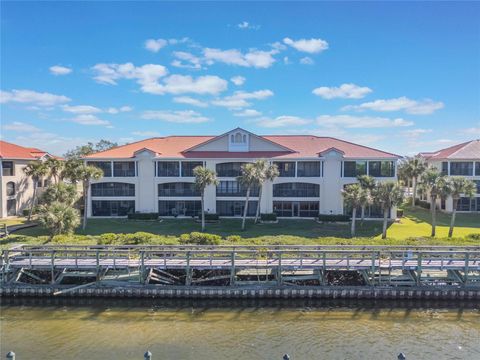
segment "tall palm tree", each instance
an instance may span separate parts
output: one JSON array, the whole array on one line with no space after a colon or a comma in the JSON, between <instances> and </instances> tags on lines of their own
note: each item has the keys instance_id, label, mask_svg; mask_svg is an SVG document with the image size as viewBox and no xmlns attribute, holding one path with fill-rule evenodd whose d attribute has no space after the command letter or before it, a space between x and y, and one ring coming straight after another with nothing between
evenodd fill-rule
<instances>
[{"instance_id":1,"label":"tall palm tree","mask_svg":"<svg viewBox=\"0 0 480 360\"><path fill-rule=\"evenodd\" d=\"M30 222L33 211L35 204L37 194L38 182L42 181L43 177L47 175L48 170L44 163L40 161L35 161L33 162L29 162L23 170L26 176L31 177L33 182L33 195L29 213L28 218Z\"/></svg>"},{"instance_id":2,"label":"tall palm tree","mask_svg":"<svg viewBox=\"0 0 480 360\"><path fill-rule=\"evenodd\" d=\"M433 168L428 168L424 173L421 178L420 183L421 190L423 194L428 194L430 201L430 208L432 220L431 227L431 236L434 237L436 233L436 203L438 198L445 197L448 190L448 185L445 177L440 174L437 169Z\"/></svg>"},{"instance_id":3,"label":"tall palm tree","mask_svg":"<svg viewBox=\"0 0 480 360\"><path fill-rule=\"evenodd\" d=\"M381 206L383 213L383 218L382 239L386 239L387 232L388 212L392 207L397 206L401 204L403 200L403 192L399 185L396 182L388 181L386 182L382 182L377 184L372 193L374 202Z\"/></svg>"},{"instance_id":4,"label":"tall palm tree","mask_svg":"<svg viewBox=\"0 0 480 360\"><path fill-rule=\"evenodd\" d=\"M58 183L61 174L63 169L63 161L60 160L52 157L49 157L44 163L47 168L49 171L49 175L54 178L55 182Z\"/></svg>"},{"instance_id":5,"label":"tall palm tree","mask_svg":"<svg viewBox=\"0 0 480 360\"><path fill-rule=\"evenodd\" d=\"M351 207L352 209L351 237L354 237L355 235L356 211L358 206L362 206L366 203L368 195L367 194L367 190L363 189L359 184L350 184L345 187L342 191L342 195L347 206Z\"/></svg>"},{"instance_id":6,"label":"tall palm tree","mask_svg":"<svg viewBox=\"0 0 480 360\"><path fill-rule=\"evenodd\" d=\"M456 214L458 203L461 197L465 197L472 198L475 196L476 190L476 186L474 182L465 178L461 177L452 177L450 180L450 195L452 196L453 204L453 209L451 217L451 221L449 230L448 237L452 237L455 221Z\"/></svg>"},{"instance_id":7,"label":"tall palm tree","mask_svg":"<svg viewBox=\"0 0 480 360\"><path fill-rule=\"evenodd\" d=\"M202 232L205 231L205 212L204 207L205 190L208 186L213 185L217 186L219 182L214 171L202 166L199 166L194 168L193 172L195 177L195 186L201 193L201 222Z\"/></svg>"},{"instance_id":8,"label":"tall palm tree","mask_svg":"<svg viewBox=\"0 0 480 360\"><path fill-rule=\"evenodd\" d=\"M252 187L257 186L259 181L258 176L257 170L253 163L248 163L241 166L241 175L237 177L237 181L246 188L245 205L243 210L242 225L242 231L245 230L245 226L249 200L250 194Z\"/></svg>"},{"instance_id":9,"label":"tall palm tree","mask_svg":"<svg viewBox=\"0 0 480 360\"><path fill-rule=\"evenodd\" d=\"M90 188L91 182L93 180L97 180L103 177L103 171L97 167L84 164L77 168L78 173L74 175L76 179L78 179L82 181L83 188L84 208L83 220L82 229L85 230L87 224L88 214L88 196Z\"/></svg>"},{"instance_id":10,"label":"tall palm tree","mask_svg":"<svg viewBox=\"0 0 480 360\"><path fill-rule=\"evenodd\" d=\"M424 158L417 156L416 157L408 158L406 164L407 162L407 169L406 174L410 177L412 184L413 189L412 194L412 207L416 206L415 205L415 201L417 193L417 188L419 177L421 177L423 173L427 170L427 164Z\"/></svg>"},{"instance_id":11,"label":"tall palm tree","mask_svg":"<svg viewBox=\"0 0 480 360\"><path fill-rule=\"evenodd\" d=\"M60 176L61 179L67 179L71 181L71 183L75 184L82 180L77 176L81 175L81 171L78 170L85 164L80 160L78 159L69 159L64 162L64 165L61 173Z\"/></svg>"},{"instance_id":12,"label":"tall palm tree","mask_svg":"<svg viewBox=\"0 0 480 360\"><path fill-rule=\"evenodd\" d=\"M261 200L263 192L263 184L267 181L273 181L279 174L278 167L274 164L270 164L265 160L257 160L254 164L257 171L257 177L259 189L258 199L255 218L254 223L257 223L259 218L260 212Z\"/></svg>"},{"instance_id":13,"label":"tall palm tree","mask_svg":"<svg viewBox=\"0 0 480 360\"><path fill-rule=\"evenodd\" d=\"M375 188L376 182L375 178L371 176L367 175L358 175L357 179L361 188L366 191L366 195L365 200L361 205L361 220L363 223L365 216L365 214L366 206L370 204L371 202L371 193L374 188Z\"/></svg>"}]
</instances>

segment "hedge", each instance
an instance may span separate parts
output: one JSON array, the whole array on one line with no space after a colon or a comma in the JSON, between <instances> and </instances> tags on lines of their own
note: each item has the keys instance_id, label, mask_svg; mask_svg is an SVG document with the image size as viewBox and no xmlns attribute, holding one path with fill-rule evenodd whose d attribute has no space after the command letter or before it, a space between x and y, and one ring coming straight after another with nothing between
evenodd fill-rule
<instances>
[{"instance_id":1,"label":"hedge","mask_svg":"<svg viewBox=\"0 0 480 360\"><path fill-rule=\"evenodd\" d=\"M132 213L128 214L128 219L137 220L157 220L159 216L159 214L155 212L151 213Z\"/></svg>"},{"instance_id":2,"label":"hedge","mask_svg":"<svg viewBox=\"0 0 480 360\"><path fill-rule=\"evenodd\" d=\"M277 216L276 213L262 213L260 216L261 221L275 221L277 220Z\"/></svg>"},{"instance_id":3,"label":"hedge","mask_svg":"<svg viewBox=\"0 0 480 360\"><path fill-rule=\"evenodd\" d=\"M215 213L205 213L205 220L208 221L215 221L219 220L219 215ZM201 214L199 214L199 219L201 219Z\"/></svg>"},{"instance_id":4,"label":"hedge","mask_svg":"<svg viewBox=\"0 0 480 360\"><path fill-rule=\"evenodd\" d=\"M418 199L416 199L415 202L415 204L421 207L429 210L430 208L430 202Z\"/></svg>"},{"instance_id":5,"label":"hedge","mask_svg":"<svg viewBox=\"0 0 480 360\"><path fill-rule=\"evenodd\" d=\"M318 220L320 221L329 222L341 222L350 221L350 216L346 215L341 215L325 214L321 214L318 216Z\"/></svg>"}]
</instances>

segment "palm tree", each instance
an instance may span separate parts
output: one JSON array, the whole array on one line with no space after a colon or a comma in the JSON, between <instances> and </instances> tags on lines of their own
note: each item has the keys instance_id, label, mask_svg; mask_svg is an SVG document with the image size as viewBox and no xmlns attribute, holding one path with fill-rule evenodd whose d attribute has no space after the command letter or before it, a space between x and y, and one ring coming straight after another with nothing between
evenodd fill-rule
<instances>
[{"instance_id":1,"label":"palm tree","mask_svg":"<svg viewBox=\"0 0 480 360\"><path fill-rule=\"evenodd\" d=\"M34 161L36 162L31 162L27 164L27 165L23 170L26 176L31 177L33 182L33 195L29 213L28 218L30 222L33 211L35 204L37 192L38 184L39 181L42 181L43 177L48 173L48 170L44 163L40 161Z\"/></svg>"},{"instance_id":2,"label":"palm tree","mask_svg":"<svg viewBox=\"0 0 480 360\"><path fill-rule=\"evenodd\" d=\"M453 209L451 217L451 221L449 230L448 237L452 237L453 233L458 202L462 196L464 197L473 198L476 192L476 186L474 182L466 179L462 177L452 177L450 180L450 195L452 196L453 204Z\"/></svg>"},{"instance_id":3,"label":"palm tree","mask_svg":"<svg viewBox=\"0 0 480 360\"><path fill-rule=\"evenodd\" d=\"M436 203L438 198L445 197L449 191L447 182L445 177L440 174L436 168L429 168L424 173L421 178L420 185L422 189L422 193L429 195L430 201L430 208L432 219L432 223L431 236L434 237L436 232Z\"/></svg>"},{"instance_id":4,"label":"palm tree","mask_svg":"<svg viewBox=\"0 0 480 360\"><path fill-rule=\"evenodd\" d=\"M81 171L79 170L84 164L81 160L75 159L69 159L64 162L64 165L61 173L60 176L61 179L67 179L71 181L71 183L76 184L81 180L78 176L81 175Z\"/></svg>"},{"instance_id":5,"label":"palm tree","mask_svg":"<svg viewBox=\"0 0 480 360\"><path fill-rule=\"evenodd\" d=\"M51 239L56 235L72 233L75 228L80 224L80 217L77 209L72 208L69 204L56 201L52 202L52 203L41 206L39 212L39 222L49 231Z\"/></svg>"},{"instance_id":6,"label":"palm tree","mask_svg":"<svg viewBox=\"0 0 480 360\"><path fill-rule=\"evenodd\" d=\"M362 188L359 184L350 184L345 187L342 191L342 195L347 206L352 208L351 236L354 237L355 235L356 211L358 206L363 206L367 201L368 195L366 190Z\"/></svg>"},{"instance_id":7,"label":"palm tree","mask_svg":"<svg viewBox=\"0 0 480 360\"><path fill-rule=\"evenodd\" d=\"M254 223L257 223L259 218L260 212L261 200L263 192L263 184L267 181L273 181L279 174L278 167L274 164L270 164L265 160L257 160L254 164L257 171L257 177L259 189L258 199L255 218Z\"/></svg>"},{"instance_id":8,"label":"palm tree","mask_svg":"<svg viewBox=\"0 0 480 360\"><path fill-rule=\"evenodd\" d=\"M243 210L242 225L242 231L245 230L245 225L248 208L249 199L251 190L253 186L258 186L259 181L257 169L253 163L248 163L241 166L241 175L237 177L237 181L246 188L245 205Z\"/></svg>"},{"instance_id":9,"label":"palm tree","mask_svg":"<svg viewBox=\"0 0 480 360\"><path fill-rule=\"evenodd\" d=\"M412 207L416 206L415 205L415 201L417 193L417 186L419 178L427 169L426 161L422 157L416 156L417 157L408 158L406 162L406 175L410 177L412 184L413 189L412 194Z\"/></svg>"},{"instance_id":10,"label":"palm tree","mask_svg":"<svg viewBox=\"0 0 480 360\"><path fill-rule=\"evenodd\" d=\"M45 161L45 165L49 171L49 175L54 178L56 183L58 183L58 181L62 172L63 168L63 163L61 160L51 157L50 157Z\"/></svg>"},{"instance_id":11,"label":"palm tree","mask_svg":"<svg viewBox=\"0 0 480 360\"><path fill-rule=\"evenodd\" d=\"M361 205L361 218L362 222L364 221L365 213L366 206L370 204L371 202L371 193L374 188L375 188L376 182L375 178L371 176L367 175L358 175L357 179L361 188L366 191L366 196L365 200Z\"/></svg>"},{"instance_id":12,"label":"palm tree","mask_svg":"<svg viewBox=\"0 0 480 360\"><path fill-rule=\"evenodd\" d=\"M202 166L199 166L194 168L193 172L195 177L195 186L201 193L201 222L202 232L205 231L205 212L204 207L205 190L208 186L213 185L217 186L219 182L216 176L215 171L208 169Z\"/></svg>"},{"instance_id":13,"label":"palm tree","mask_svg":"<svg viewBox=\"0 0 480 360\"><path fill-rule=\"evenodd\" d=\"M83 220L82 229L85 230L87 224L88 204L88 196L90 188L91 182L93 180L97 180L103 177L103 171L97 167L83 164L83 165L77 168L78 173L74 175L76 179L78 179L82 181L83 188L84 208Z\"/></svg>"},{"instance_id":14,"label":"palm tree","mask_svg":"<svg viewBox=\"0 0 480 360\"><path fill-rule=\"evenodd\" d=\"M397 206L401 204L403 200L403 192L400 186L396 182L388 181L386 182L382 182L377 184L372 193L374 202L381 206L383 213L383 220L382 239L386 239L387 229L388 213L391 208Z\"/></svg>"}]
</instances>

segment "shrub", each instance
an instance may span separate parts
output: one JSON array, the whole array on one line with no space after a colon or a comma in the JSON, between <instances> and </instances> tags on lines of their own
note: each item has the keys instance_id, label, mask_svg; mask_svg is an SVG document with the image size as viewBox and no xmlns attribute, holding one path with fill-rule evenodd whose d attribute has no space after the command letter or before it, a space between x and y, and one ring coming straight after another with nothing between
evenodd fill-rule
<instances>
[{"instance_id":1,"label":"shrub","mask_svg":"<svg viewBox=\"0 0 480 360\"><path fill-rule=\"evenodd\" d=\"M466 236L467 239L476 240L480 240L480 233L471 233Z\"/></svg>"},{"instance_id":2,"label":"shrub","mask_svg":"<svg viewBox=\"0 0 480 360\"><path fill-rule=\"evenodd\" d=\"M226 237L226 241L233 242L240 242L242 239L242 237L238 235L230 235Z\"/></svg>"},{"instance_id":3,"label":"shrub","mask_svg":"<svg viewBox=\"0 0 480 360\"><path fill-rule=\"evenodd\" d=\"M404 210L402 209L397 209L397 217L400 218L404 216Z\"/></svg>"},{"instance_id":4,"label":"shrub","mask_svg":"<svg viewBox=\"0 0 480 360\"><path fill-rule=\"evenodd\" d=\"M427 201L422 200L418 199L416 199L415 202L416 205L426 209L430 209L430 203Z\"/></svg>"},{"instance_id":5,"label":"shrub","mask_svg":"<svg viewBox=\"0 0 480 360\"><path fill-rule=\"evenodd\" d=\"M179 239L183 242L200 245L216 245L220 244L221 240L221 236L212 234L196 232L193 232L189 234L183 234ZM185 241L187 238L183 235L188 235L188 239L189 240Z\"/></svg>"},{"instance_id":6,"label":"shrub","mask_svg":"<svg viewBox=\"0 0 480 360\"><path fill-rule=\"evenodd\" d=\"M60 234L62 235L57 235L53 236L52 241L52 243L59 244L65 244L74 243L74 237L70 235Z\"/></svg>"},{"instance_id":7,"label":"shrub","mask_svg":"<svg viewBox=\"0 0 480 360\"><path fill-rule=\"evenodd\" d=\"M179 238L179 242L183 244L186 244L190 242L190 234L181 234Z\"/></svg>"},{"instance_id":8,"label":"shrub","mask_svg":"<svg viewBox=\"0 0 480 360\"><path fill-rule=\"evenodd\" d=\"M118 237L120 237L116 234L112 233L105 233L103 234L102 234L98 237L97 242L100 245L109 245L117 243Z\"/></svg>"},{"instance_id":9,"label":"shrub","mask_svg":"<svg viewBox=\"0 0 480 360\"><path fill-rule=\"evenodd\" d=\"M264 213L260 215L261 222L262 221L275 221L277 220L277 216L276 213Z\"/></svg>"},{"instance_id":10,"label":"shrub","mask_svg":"<svg viewBox=\"0 0 480 360\"><path fill-rule=\"evenodd\" d=\"M346 215L341 215L325 214L321 214L318 216L318 220L320 221L329 222L343 222L348 221L350 220L350 216Z\"/></svg>"},{"instance_id":11,"label":"shrub","mask_svg":"<svg viewBox=\"0 0 480 360\"><path fill-rule=\"evenodd\" d=\"M159 216L159 214L154 212L152 213L132 213L128 214L128 219L135 220L157 220Z\"/></svg>"},{"instance_id":12,"label":"shrub","mask_svg":"<svg viewBox=\"0 0 480 360\"><path fill-rule=\"evenodd\" d=\"M22 214L24 217L28 217L28 216L30 212L30 208L27 208L22 210ZM33 208L32 215L35 214L37 214L38 210L38 206L34 206Z\"/></svg>"},{"instance_id":13,"label":"shrub","mask_svg":"<svg viewBox=\"0 0 480 360\"><path fill-rule=\"evenodd\" d=\"M205 220L208 221L215 221L219 220L219 215L215 213L205 213ZM201 218L201 213L199 216L200 220Z\"/></svg>"},{"instance_id":14,"label":"shrub","mask_svg":"<svg viewBox=\"0 0 480 360\"><path fill-rule=\"evenodd\" d=\"M144 244L148 244L153 242L156 236L153 234L145 232L135 232L137 233L129 234L122 234L123 239L125 244L131 245Z\"/></svg>"}]
</instances>

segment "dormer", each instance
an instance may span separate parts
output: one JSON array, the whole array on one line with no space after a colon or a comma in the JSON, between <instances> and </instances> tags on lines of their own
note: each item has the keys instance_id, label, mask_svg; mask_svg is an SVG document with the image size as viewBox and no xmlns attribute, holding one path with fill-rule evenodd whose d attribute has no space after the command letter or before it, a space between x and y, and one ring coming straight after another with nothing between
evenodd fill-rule
<instances>
[{"instance_id":1,"label":"dormer","mask_svg":"<svg viewBox=\"0 0 480 360\"><path fill-rule=\"evenodd\" d=\"M228 151L231 152L248 152L249 150L249 144L250 134L247 132L243 130L239 129L235 129L235 130L229 133L228 136Z\"/></svg>"}]
</instances>

